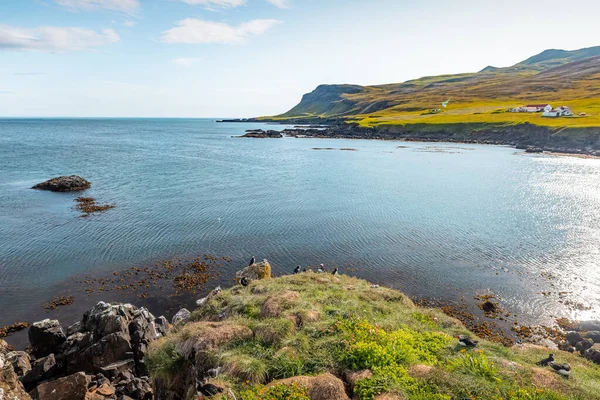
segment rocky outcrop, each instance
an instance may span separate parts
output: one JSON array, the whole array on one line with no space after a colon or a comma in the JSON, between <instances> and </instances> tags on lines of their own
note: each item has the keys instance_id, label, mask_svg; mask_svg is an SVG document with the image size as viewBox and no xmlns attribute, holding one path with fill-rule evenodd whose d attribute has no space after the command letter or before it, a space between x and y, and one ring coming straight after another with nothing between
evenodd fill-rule
<instances>
[{"instance_id":1,"label":"rocky outcrop","mask_svg":"<svg viewBox=\"0 0 600 400\"><path fill-rule=\"evenodd\" d=\"M240 137L249 138L283 138L283 136L281 132L274 130L267 130L267 131L260 129L256 129L258 130L247 130L245 135L244 135Z\"/></svg>"},{"instance_id":2,"label":"rocky outcrop","mask_svg":"<svg viewBox=\"0 0 600 400\"><path fill-rule=\"evenodd\" d=\"M30 398L19 379L19 376L16 372L11 361L10 361L12 352L10 346L5 341L0 339L0 399L9 399L26 400Z\"/></svg>"},{"instance_id":3,"label":"rocky outcrop","mask_svg":"<svg viewBox=\"0 0 600 400\"><path fill-rule=\"evenodd\" d=\"M44 190L56 192L65 192L82 191L90 188L92 183L79 176L72 175L74 176L64 176L53 178L47 181L38 184L32 187L32 189L40 190Z\"/></svg>"},{"instance_id":4,"label":"rocky outcrop","mask_svg":"<svg viewBox=\"0 0 600 400\"><path fill-rule=\"evenodd\" d=\"M259 280L264 279L271 279L271 264L266 260L261 261L263 262L254 263L251 265L236 273L236 280L239 284L244 277L249 281Z\"/></svg>"},{"instance_id":5,"label":"rocky outcrop","mask_svg":"<svg viewBox=\"0 0 600 400\"><path fill-rule=\"evenodd\" d=\"M93 309L83 315L82 319L68 328L66 336L58 320L46 320L35 323L30 327L29 334L31 353L36 359L31 366L26 352L12 352L9 357L2 358L10 361L9 365L19 384L30 392L31 398L43 400L65 399L64 394L68 393L68 399L100 400L105 399L127 399L142 400L151 399L153 395L145 359L149 344L168 333L170 326L164 317L156 318L145 308L138 308L129 304L111 304L100 301Z\"/></svg>"}]
</instances>

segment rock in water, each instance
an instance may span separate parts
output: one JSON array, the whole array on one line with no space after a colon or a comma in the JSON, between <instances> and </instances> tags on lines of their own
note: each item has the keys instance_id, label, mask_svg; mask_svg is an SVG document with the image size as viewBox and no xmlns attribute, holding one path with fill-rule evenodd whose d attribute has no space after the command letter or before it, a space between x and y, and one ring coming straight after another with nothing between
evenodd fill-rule
<instances>
[{"instance_id":1,"label":"rock in water","mask_svg":"<svg viewBox=\"0 0 600 400\"><path fill-rule=\"evenodd\" d=\"M32 187L32 189L40 190L44 190L56 192L65 192L82 191L90 188L92 183L79 176L72 175L74 176L64 176L53 178L47 181L38 184Z\"/></svg>"},{"instance_id":2,"label":"rock in water","mask_svg":"<svg viewBox=\"0 0 600 400\"><path fill-rule=\"evenodd\" d=\"M238 284L242 284L241 283L242 278L246 278L247 280L252 281L271 278L271 266L267 260L261 261L263 262L255 263L236 273L236 280Z\"/></svg>"}]
</instances>

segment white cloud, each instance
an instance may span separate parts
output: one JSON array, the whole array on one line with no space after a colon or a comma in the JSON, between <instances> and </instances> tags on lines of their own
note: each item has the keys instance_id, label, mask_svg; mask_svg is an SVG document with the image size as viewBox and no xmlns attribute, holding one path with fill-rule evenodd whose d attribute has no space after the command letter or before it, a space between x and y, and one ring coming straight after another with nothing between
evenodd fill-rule
<instances>
[{"instance_id":1,"label":"white cloud","mask_svg":"<svg viewBox=\"0 0 600 400\"><path fill-rule=\"evenodd\" d=\"M218 43L236 44L244 43L248 37L262 34L282 21L271 19L259 19L250 21L236 26L232 26L224 23L188 18L178 22L178 26L163 32L160 40L167 43L201 44Z\"/></svg>"},{"instance_id":2,"label":"white cloud","mask_svg":"<svg viewBox=\"0 0 600 400\"><path fill-rule=\"evenodd\" d=\"M181 0L184 2L191 5L200 5L205 6L211 8L211 7L232 8L238 7L246 4L246 0Z\"/></svg>"},{"instance_id":3,"label":"white cloud","mask_svg":"<svg viewBox=\"0 0 600 400\"><path fill-rule=\"evenodd\" d=\"M176 58L171 60L173 63L177 65L182 67L189 68L193 66L194 64L200 60L199 58L189 57L179 57L181 58Z\"/></svg>"},{"instance_id":4,"label":"white cloud","mask_svg":"<svg viewBox=\"0 0 600 400\"><path fill-rule=\"evenodd\" d=\"M266 1L275 6L281 8L288 8L290 5L290 0L266 0Z\"/></svg>"},{"instance_id":5,"label":"white cloud","mask_svg":"<svg viewBox=\"0 0 600 400\"><path fill-rule=\"evenodd\" d=\"M123 26L128 27L135 27L137 24L137 22L131 20L127 20L123 22Z\"/></svg>"},{"instance_id":6,"label":"white cloud","mask_svg":"<svg viewBox=\"0 0 600 400\"><path fill-rule=\"evenodd\" d=\"M54 0L55 3L68 8L74 11L81 10L93 10L104 9L112 11L121 12L127 14L134 14L139 10L140 6L139 0Z\"/></svg>"},{"instance_id":7,"label":"white cloud","mask_svg":"<svg viewBox=\"0 0 600 400\"><path fill-rule=\"evenodd\" d=\"M117 33L112 29L104 29L100 33L89 29L74 27L54 27L48 26L31 29L15 27L7 25L0 25L0 50L22 50L52 52L75 51L80 51L102 46L112 43L118 42L120 39Z\"/></svg>"}]
</instances>

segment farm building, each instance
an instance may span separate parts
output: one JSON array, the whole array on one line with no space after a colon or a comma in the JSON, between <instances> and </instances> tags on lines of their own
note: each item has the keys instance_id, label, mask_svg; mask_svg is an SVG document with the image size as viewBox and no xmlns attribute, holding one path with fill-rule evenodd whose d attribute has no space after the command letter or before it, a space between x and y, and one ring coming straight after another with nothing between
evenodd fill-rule
<instances>
[{"instance_id":1,"label":"farm building","mask_svg":"<svg viewBox=\"0 0 600 400\"><path fill-rule=\"evenodd\" d=\"M573 113L570 108L565 106L562 106L555 109L549 111L545 111L542 115L542 116L547 117L558 117L573 116Z\"/></svg>"}]
</instances>

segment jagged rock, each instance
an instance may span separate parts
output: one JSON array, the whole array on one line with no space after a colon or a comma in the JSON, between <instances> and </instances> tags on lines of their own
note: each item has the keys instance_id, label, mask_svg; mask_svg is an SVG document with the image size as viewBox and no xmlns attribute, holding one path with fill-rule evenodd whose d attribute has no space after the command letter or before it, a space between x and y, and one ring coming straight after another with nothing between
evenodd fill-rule
<instances>
[{"instance_id":1,"label":"jagged rock","mask_svg":"<svg viewBox=\"0 0 600 400\"><path fill-rule=\"evenodd\" d=\"M578 332L573 331L569 332L568 332L566 336L566 340L573 346L576 346L577 343L583 340L583 336Z\"/></svg>"},{"instance_id":2,"label":"jagged rock","mask_svg":"<svg viewBox=\"0 0 600 400\"><path fill-rule=\"evenodd\" d=\"M83 332L84 327L82 322L81 321L77 321L77 322L67 328L67 337L68 337L77 333L79 333Z\"/></svg>"},{"instance_id":3,"label":"jagged rock","mask_svg":"<svg viewBox=\"0 0 600 400\"><path fill-rule=\"evenodd\" d=\"M92 373L100 372L102 367L109 365L121 360L132 358L133 354L133 350L131 346L129 334L126 332L118 332L105 336L98 341L77 354L74 364L69 367L79 370Z\"/></svg>"},{"instance_id":4,"label":"jagged rock","mask_svg":"<svg viewBox=\"0 0 600 400\"><path fill-rule=\"evenodd\" d=\"M188 320L191 316L191 312L184 308L180 310L179 310L172 319L172 324L175 325L179 324L180 322L184 322Z\"/></svg>"},{"instance_id":5,"label":"jagged rock","mask_svg":"<svg viewBox=\"0 0 600 400\"><path fill-rule=\"evenodd\" d=\"M49 354L58 352L61 345L65 342L66 337L60 323L56 320L46 319L32 324L28 332L29 341L31 346L31 352L36 358L48 356Z\"/></svg>"},{"instance_id":6,"label":"jagged rock","mask_svg":"<svg viewBox=\"0 0 600 400\"><path fill-rule=\"evenodd\" d=\"M576 351L578 351L582 353L587 350L593 347L594 345L594 343L592 339L583 339L577 343L575 347L576 349Z\"/></svg>"},{"instance_id":7,"label":"jagged rock","mask_svg":"<svg viewBox=\"0 0 600 400\"><path fill-rule=\"evenodd\" d=\"M148 380L149 379L137 378L135 377L123 385L119 384L117 387L117 393L124 396L128 396L134 399L139 400L149 400L153 398L153 392Z\"/></svg>"},{"instance_id":8,"label":"jagged rock","mask_svg":"<svg viewBox=\"0 0 600 400\"><path fill-rule=\"evenodd\" d=\"M155 322L157 331L162 335L166 335L170 330L170 325L167 319L163 316L159 316L161 317L156 318L154 322Z\"/></svg>"},{"instance_id":9,"label":"jagged rock","mask_svg":"<svg viewBox=\"0 0 600 400\"><path fill-rule=\"evenodd\" d=\"M119 375L125 372L135 370L135 361L132 359L128 359L130 360L119 361L109 365L101 368L102 374L112 380L116 379Z\"/></svg>"},{"instance_id":10,"label":"jagged rock","mask_svg":"<svg viewBox=\"0 0 600 400\"><path fill-rule=\"evenodd\" d=\"M30 396L26 392L15 371L11 362L7 358L7 353L10 349L10 347L5 341L0 339L0 399L7 400L15 399L22 400L30 399Z\"/></svg>"},{"instance_id":11,"label":"jagged rock","mask_svg":"<svg viewBox=\"0 0 600 400\"><path fill-rule=\"evenodd\" d=\"M136 308L130 304L110 304L103 302L99 302L84 318L85 330L94 334L94 340L118 332L127 331L129 323L133 318L133 313Z\"/></svg>"},{"instance_id":12,"label":"jagged rock","mask_svg":"<svg viewBox=\"0 0 600 400\"><path fill-rule=\"evenodd\" d=\"M590 331L592 332L588 332L585 336L590 339L594 341L594 343L600 343L600 331Z\"/></svg>"},{"instance_id":13,"label":"jagged rock","mask_svg":"<svg viewBox=\"0 0 600 400\"><path fill-rule=\"evenodd\" d=\"M265 279L271 279L271 265L266 259L261 262L255 263L251 265L236 273L236 279L237 283L240 283L241 279L245 278L250 281Z\"/></svg>"},{"instance_id":14,"label":"jagged rock","mask_svg":"<svg viewBox=\"0 0 600 400\"><path fill-rule=\"evenodd\" d=\"M35 361L30 371L26 375L21 378L21 381L27 390L31 389L40 382L47 380L57 375L60 371L60 367L57 363L54 354L51 354L46 357L41 358Z\"/></svg>"},{"instance_id":15,"label":"jagged rock","mask_svg":"<svg viewBox=\"0 0 600 400\"><path fill-rule=\"evenodd\" d=\"M47 181L38 184L32 187L32 189L40 190L44 190L58 192L65 192L80 191L85 190L91 187L91 183L83 178L82 177L73 175L74 176L64 176L53 178Z\"/></svg>"},{"instance_id":16,"label":"jagged rock","mask_svg":"<svg viewBox=\"0 0 600 400\"><path fill-rule=\"evenodd\" d=\"M78 373L62 378L53 381L45 382L37 386L34 390L30 392L31 397L35 400L85 400L86 398L89 381L90 378L82 372L78 372Z\"/></svg>"},{"instance_id":17,"label":"jagged rock","mask_svg":"<svg viewBox=\"0 0 600 400\"><path fill-rule=\"evenodd\" d=\"M27 374L32 368L30 359L29 354L23 351L14 351L6 354L6 360L12 364L13 368L17 375L21 377Z\"/></svg>"}]
</instances>

